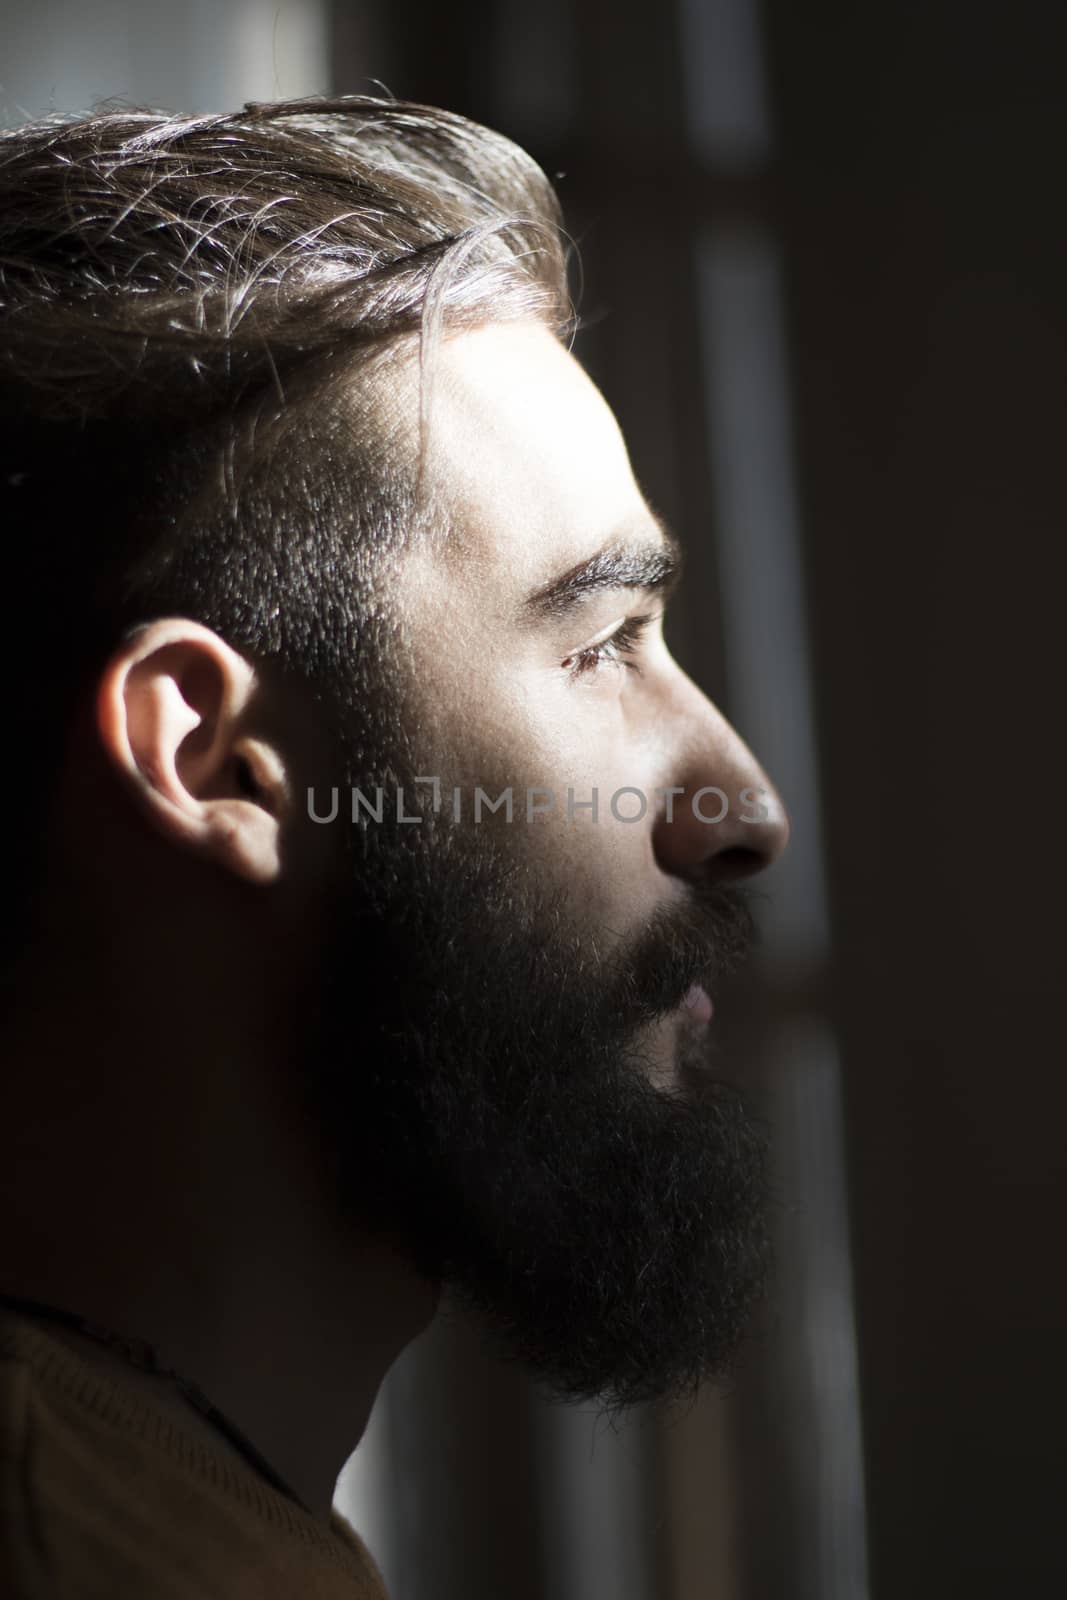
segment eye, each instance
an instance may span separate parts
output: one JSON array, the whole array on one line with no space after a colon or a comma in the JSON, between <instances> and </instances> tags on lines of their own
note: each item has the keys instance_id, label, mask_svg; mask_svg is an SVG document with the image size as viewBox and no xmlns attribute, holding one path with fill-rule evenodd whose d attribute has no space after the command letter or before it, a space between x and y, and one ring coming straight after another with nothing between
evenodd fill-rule
<instances>
[{"instance_id":1,"label":"eye","mask_svg":"<svg viewBox=\"0 0 1067 1600\"><path fill-rule=\"evenodd\" d=\"M561 664L574 680L593 673L605 663L614 662L640 673L641 668L637 660L630 658L636 655L640 642L648 627L657 618L653 612L626 617L609 636L566 657Z\"/></svg>"}]
</instances>

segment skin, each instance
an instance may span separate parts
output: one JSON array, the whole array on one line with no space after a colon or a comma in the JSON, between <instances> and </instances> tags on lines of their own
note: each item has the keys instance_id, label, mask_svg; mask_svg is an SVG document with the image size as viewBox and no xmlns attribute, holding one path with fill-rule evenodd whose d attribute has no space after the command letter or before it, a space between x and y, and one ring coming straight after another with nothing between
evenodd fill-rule
<instances>
[{"instance_id":1,"label":"skin","mask_svg":"<svg viewBox=\"0 0 1067 1600\"><path fill-rule=\"evenodd\" d=\"M315 988L339 857L335 830L310 824L300 798L331 769L331 753L298 696L197 623L175 617L144 626L116 648L71 739L40 938L19 976L19 1004L2 1050L18 1103L0 1127L0 1241L6 1291L66 1306L103 1325L149 1339L231 1417L322 1520L391 1362L433 1316L438 1290L384 1242L335 1215L315 1143L288 1090ZM411 551L398 578L421 771L495 794L506 784L601 790L602 818L558 811L516 824L535 861L572 881L599 939L619 940L699 876L722 882L759 870L783 849L788 829L779 797L742 740L671 658L655 621L628 666L607 659L574 677L574 659L628 616L660 607L642 592L620 588L590 596L564 620L521 621L524 598L620 536L651 546L664 540L637 487L612 413L576 363L543 328L513 325L454 335L438 350L428 471L450 515L448 536ZM708 784L763 790L764 820L707 824L692 817L689 795ZM62 1334L125 1384L148 1389L216 1450L226 1446L165 1384L138 1376L91 1342ZM637 824L614 822L605 803L618 786L681 788L670 823L660 805ZM669 1084L682 1012L659 1024L648 1048L653 1072Z\"/></svg>"},{"instance_id":2,"label":"skin","mask_svg":"<svg viewBox=\"0 0 1067 1600\"><path fill-rule=\"evenodd\" d=\"M621 536L637 546L661 547L665 537L635 482L622 434L608 405L573 357L540 328L503 326L450 341L435 383L434 467L452 516L445 540L418 549L404 571L412 670L425 711L423 772L441 776L446 795L453 785L470 795L479 783L493 796L512 783L519 811L527 786L545 786L558 797L555 811L513 824L547 869L573 882L588 919L609 947L646 921L655 908L685 899L687 879L729 884L759 871L784 850L789 829L780 796L740 736L672 658L662 634L663 597L615 588L591 595L567 618L536 624L515 622L525 597ZM588 668L577 680L562 665L634 614L655 614L634 656ZM704 785L716 785L731 798L730 814L715 826L696 819L689 800ZM625 785L648 797L649 813L641 822L619 821L609 807L610 796ZM664 1024L651 1052L668 1079L678 1018ZM759 790L767 815L761 823L742 822L744 789ZM566 817L567 786L580 802L599 792L598 820L584 809ZM678 788L670 823L656 789ZM637 811L632 797L619 802L619 811ZM715 796L704 802L705 815L716 813Z\"/></svg>"}]
</instances>

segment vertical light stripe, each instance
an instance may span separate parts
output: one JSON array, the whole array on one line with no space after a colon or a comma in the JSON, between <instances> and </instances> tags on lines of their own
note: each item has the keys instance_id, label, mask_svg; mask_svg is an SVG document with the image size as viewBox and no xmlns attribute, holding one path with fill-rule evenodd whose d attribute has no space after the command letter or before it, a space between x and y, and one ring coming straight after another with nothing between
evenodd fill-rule
<instances>
[{"instance_id":1,"label":"vertical light stripe","mask_svg":"<svg viewBox=\"0 0 1067 1600\"><path fill-rule=\"evenodd\" d=\"M794 484L779 263L774 243L764 230L708 228L697 245L716 524L716 548L722 583L722 617L731 711L739 729L782 792L793 824L791 848L759 884L772 897L764 923L769 957L778 966L802 973L820 965L828 943L826 900L821 856L818 782L815 764L815 737Z\"/></svg>"},{"instance_id":2,"label":"vertical light stripe","mask_svg":"<svg viewBox=\"0 0 1067 1600\"><path fill-rule=\"evenodd\" d=\"M866 1529L859 1383L848 1237L839 1067L834 1039L824 1024L793 1025L779 1041L781 1058L772 1075L773 1113L786 1218L779 1241L779 1295L787 1356L785 1421L792 1463L791 1482L796 1525L803 1530L803 1565L793 1592L801 1600L867 1600Z\"/></svg>"},{"instance_id":3,"label":"vertical light stripe","mask_svg":"<svg viewBox=\"0 0 1067 1600\"><path fill-rule=\"evenodd\" d=\"M396 1474L391 1441L393 1405L387 1379L372 1411L368 1426L357 1448L346 1464L337 1482L333 1503L365 1542L381 1571L391 1600L401 1600L398 1571L400 1560L397 1548L398 1521L395 1497Z\"/></svg>"},{"instance_id":4,"label":"vertical light stripe","mask_svg":"<svg viewBox=\"0 0 1067 1600\"><path fill-rule=\"evenodd\" d=\"M828 923L822 857L813 707L795 490L779 259L771 235L759 227L708 228L697 244L724 641L732 714L783 793L794 826L790 850L763 881L771 898L763 910L768 985L788 987L819 975L828 957ZM786 1401L785 1442L793 1461L789 1493L801 1509L794 1526L802 1530L794 1592L802 1600L864 1600L867 1593L862 1447L837 1054L831 1031L822 1022L791 1026L770 1066L774 1138L786 1208L784 1238L779 1240Z\"/></svg>"},{"instance_id":5,"label":"vertical light stripe","mask_svg":"<svg viewBox=\"0 0 1067 1600\"><path fill-rule=\"evenodd\" d=\"M649 1449L645 1412L637 1410L615 1426L598 1417L594 1409L543 1405L535 1409L546 1591L555 1600L652 1600L652 1519L648 1501Z\"/></svg>"},{"instance_id":6,"label":"vertical light stripe","mask_svg":"<svg viewBox=\"0 0 1067 1600\"><path fill-rule=\"evenodd\" d=\"M100 101L116 98L127 103L193 113L236 109L247 100L319 93L330 87L328 0L183 0L181 6L167 0L51 0L32 6L0 0L0 33L5 41L0 71L0 122L9 127L51 111L84 112Z\"/></svg>"},{"instance_id":7,"label":"vertical light stripe","mask_svg":"<svg viewBox=\"0 0 1067 1600\"><path fill-rule=\"evenodd\" d=\"M756 0L679 0L680 51L690 143L695 155L707 165L722 170L746 170L764 165L769 154L771 141L765 75Z\"/></svg>"}]
</instances>

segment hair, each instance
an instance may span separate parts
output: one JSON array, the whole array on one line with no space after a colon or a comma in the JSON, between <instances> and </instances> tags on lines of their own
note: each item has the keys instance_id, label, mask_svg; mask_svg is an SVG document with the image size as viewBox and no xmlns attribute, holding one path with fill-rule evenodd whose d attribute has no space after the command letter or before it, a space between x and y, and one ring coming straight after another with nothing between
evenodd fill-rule
<instances>
[{"instance_id":1,"label":"hair","mask_svg":"<svg viewBox=\"0 0 1067 1600\"><path fill-rule=\"evenodd\" d=\"M419 523L418 469L426 419L426 366L441 330L533 317L563 338L572 325L565 250L555 192L536 162L499 134L438 108L364 96L251 104L235 114L191 117L120 108L76 119L51 118L0 135L0 488L8 601L32 627L32 643L5 627L0 652L5 687L26 682L24 650L33 649L32 695L9 694L8 745L31 780L14 815L10 781L5 784L5 848L23 862L24 914L34 885L33 847L56 775L57 736L126 627L167 614L186 615L326 697L370 674L390 638L385 552L400 549ZM422 384L417 449L386 403L402 362L412 364ZM6 924L18 936L18 892Z\"/></svg>"}]
</instances>

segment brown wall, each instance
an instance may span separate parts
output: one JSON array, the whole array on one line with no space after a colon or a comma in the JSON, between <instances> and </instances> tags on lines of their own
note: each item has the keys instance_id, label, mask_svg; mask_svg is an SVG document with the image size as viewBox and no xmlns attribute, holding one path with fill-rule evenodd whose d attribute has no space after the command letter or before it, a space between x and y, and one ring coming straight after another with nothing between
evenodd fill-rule
<instances>
[{"instance_id":1,"label":"brown wall","mask_svg":"<svg viewBox=\"0 0 1067 1600\"><path fill-rule=\"evenodd\" d=\"M1063 903L1057 762L1062 720L1050 700L1051 645L1063 634L1061 590L1051 575L1065 532L1065 115L1062 7L1030 4L983 8L935 1L902 7L772 1L766 7L778 110L795 386L837 950L834 979L843 1046L874 1593L878 1597L1060 1593L1067 1573L1059 1513L1067 1483L1062 1370L1067 1350L1063 1239L1066 1103L1062 1002Z\"/></svg>"}]
</instances>

